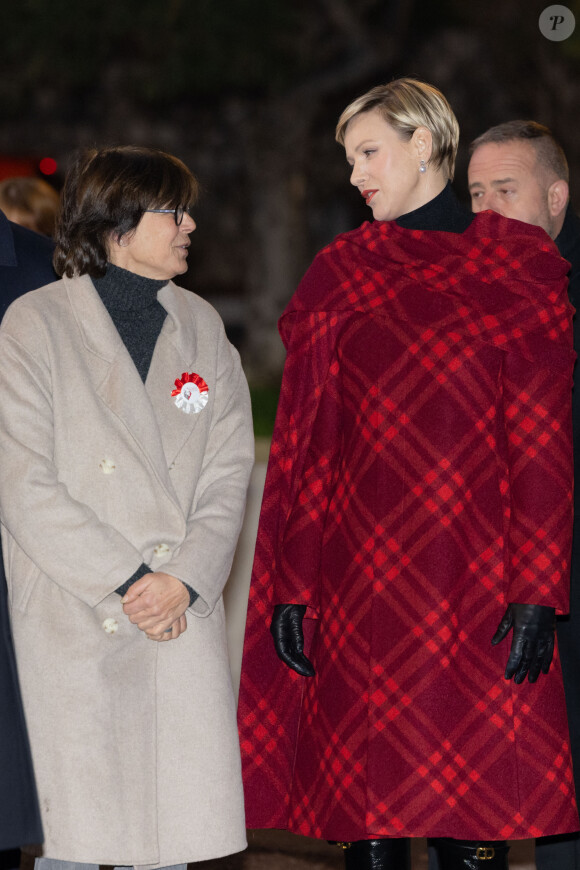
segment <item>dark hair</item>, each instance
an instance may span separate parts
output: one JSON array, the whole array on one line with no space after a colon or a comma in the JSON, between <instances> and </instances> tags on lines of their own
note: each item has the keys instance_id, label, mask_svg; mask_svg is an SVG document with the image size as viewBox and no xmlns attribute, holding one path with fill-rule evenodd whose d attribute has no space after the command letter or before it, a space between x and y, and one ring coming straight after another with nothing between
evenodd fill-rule
<instances>
[{"instance_id":1,"label":"dark hair","mask_svg":"<svg viewBox=\"0 0 580 870\"><path fill-rule=\"evenodd\" d=\"M563 150L548 127L534 121L514 120L494 126L478 137L471 143L469 151L472 155L476 149L485 144L493 143L497 144L510 142L516 140L528 142L535 150L538 163L557 178L569 182L569 173L567 160Z\"/></svg>"},{"instance_id":2,"label":"dark hair","mask_svg":"<svg viewBox=\"0 0 580 870\"><path fill-rule=\"evenodd\" d=\"M42 179L31 177L14 177L0 181L0 207L11 221L48 236L54 236L56 218L60 202L59 194L52 186Z\"/></svg>"},{"instance_id":3,"label":"dark hair","mask_svg":"<svg viewBox=\"0 0 580 870\"><path fill-rule=\"evenodd\" d=\"M196 202L199 187L194 176L178 158L158 150L135 146L121 146L83 151L67 174L63 190L61 211L57 225L54 267L58 274L68 276L88 274L93 277L101 277L105 272L108 259L108 245L112 237L118 238L136 229L147 208L186 207Z\"/></svg>"}]
</instances>

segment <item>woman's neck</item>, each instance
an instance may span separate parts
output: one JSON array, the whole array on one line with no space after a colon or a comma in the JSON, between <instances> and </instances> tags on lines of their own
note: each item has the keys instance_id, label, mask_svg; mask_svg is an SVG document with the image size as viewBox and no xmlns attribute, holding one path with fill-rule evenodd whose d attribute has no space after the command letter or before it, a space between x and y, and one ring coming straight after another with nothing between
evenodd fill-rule
<instances>
[{"instance_id":1,"label":"woman's neck","mask_svg":"<svg viewBox=\"0 0 580 870\"><path fill-rule=\"evenodd\" d=\"M168 281L144 277L109 262L105 275L100 278L94 278L93 282L108 310L112 309L129 311L143 308L155 303L157 299L157 293Z\"/></svg>"},{"instance_id":2,"label":"woman's neck","mask_svg":"<svg viewBox=\"0 0 580 870\"><path fill-rule=\"evenodd\" d=\"M442 191L431 200L418 208L414 209L399 217L395 222L399 226L408 229L442 231L457 233L461 233L465 231L475 216L461 205L454 195L450 182L448 182Z\"/></svg>"},{"instance_id":3,"label":"woman's neck","mask_svg":"<svg viewBox=\"0 0 580 870\"><path fill-rule=\"evenodd\" d=\"M408 212L414 211L426 205L440 195L447 185L447 180L444 176L441 170L431 170L428 166L425 173L421 175L415 195L409 205Z\"/></svg>"}]
</instances>

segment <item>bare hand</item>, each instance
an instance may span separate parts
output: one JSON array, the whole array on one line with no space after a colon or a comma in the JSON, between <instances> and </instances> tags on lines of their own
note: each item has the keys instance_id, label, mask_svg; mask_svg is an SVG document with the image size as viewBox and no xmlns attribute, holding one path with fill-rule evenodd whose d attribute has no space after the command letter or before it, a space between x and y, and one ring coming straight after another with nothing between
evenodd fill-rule
<instances>
[{"instance_id":1,"label":"bare hand","mask_svg":"<svg viewBox=\"0 0 580 870\"><path fill-rule=\"evenodd\" d=\"M184 613L172 626L172 627L160 633L155 631L151 632L146 632L147 637L158 642L162 642L175 639L187 629L187 621L186 616Z\"/></svg>"},{"instance_id":2,"label":"bare hand","mask_svg":"<svg viewBox=\"0 0 580 870\"><path fill-rule=\"evenodd\" d=\"M123 609L130 621L149 636L153 635L157 639L169 629L178 636L181 630L180 618L184 615L189 603L189 592L183 583L173 576L160 572L145 574L132 585L122 599ZM172 639L168 631L168 639Z\"/></svg>"}]
</instances>

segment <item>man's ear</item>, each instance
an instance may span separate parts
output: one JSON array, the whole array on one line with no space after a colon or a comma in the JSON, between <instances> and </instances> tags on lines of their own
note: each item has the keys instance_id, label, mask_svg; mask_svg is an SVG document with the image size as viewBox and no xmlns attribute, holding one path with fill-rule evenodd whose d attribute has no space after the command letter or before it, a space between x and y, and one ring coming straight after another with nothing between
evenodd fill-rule
<instances>
[{"instance_id":1,"label":"man's ear","mask_svg":"<svg viewBox=\"0 0 580 870\"><path fill-rule=\"evenodd\" d=\"M432 154L433 146L432 135L429 129L423 126L419 126L414 132L411 140L415 147L418 158L428 163Z\"/></svg>"},{"instance_id":2,"label":"man's ear","mask_svg":"<svg viewBox=\"0 0 580 870\"><path fill-rule=\"evenodd\" d=\"M569 197L569 187L567 181L560 179L550 185L548 189L548 206L551 217L558 217L565 209L567 205Z\"/></svg>"}]
</instances>

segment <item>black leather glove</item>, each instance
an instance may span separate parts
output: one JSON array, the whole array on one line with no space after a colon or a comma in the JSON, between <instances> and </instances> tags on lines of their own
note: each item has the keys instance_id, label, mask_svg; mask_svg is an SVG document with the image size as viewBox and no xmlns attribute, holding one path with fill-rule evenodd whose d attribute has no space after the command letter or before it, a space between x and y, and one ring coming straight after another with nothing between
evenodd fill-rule
<instances>
[{"instance_id":1,"label":"black leather glove","mask_svg":"<svg viewBox=\"0 0 580 870\"><path fill-rule=\"evenodd\" d=\"M274 640L274 644L278 657L290 668L302 676L314 677L315 673L314 667L304 653L304 638L302 626L303 617L306 611L306 605L288 604L281 604L274 607L273 616L270 630Z\"/></svg>"},{"instance_id":2,"label":"black leather glove","mask_svg":"<svg viewBox=\"0 0 580 870\"><path fill-rule=\"evenodd\" d=\"M523 683L527 672L529 682L534 683L541 672L547 674L553 657L556 620L554 608L540 605L510 603L492 640L493 646L502 641L513 627L512 645L505 672L505 678L510 680L513 675L516 684Z\"/></svg>"}]
</instances>

